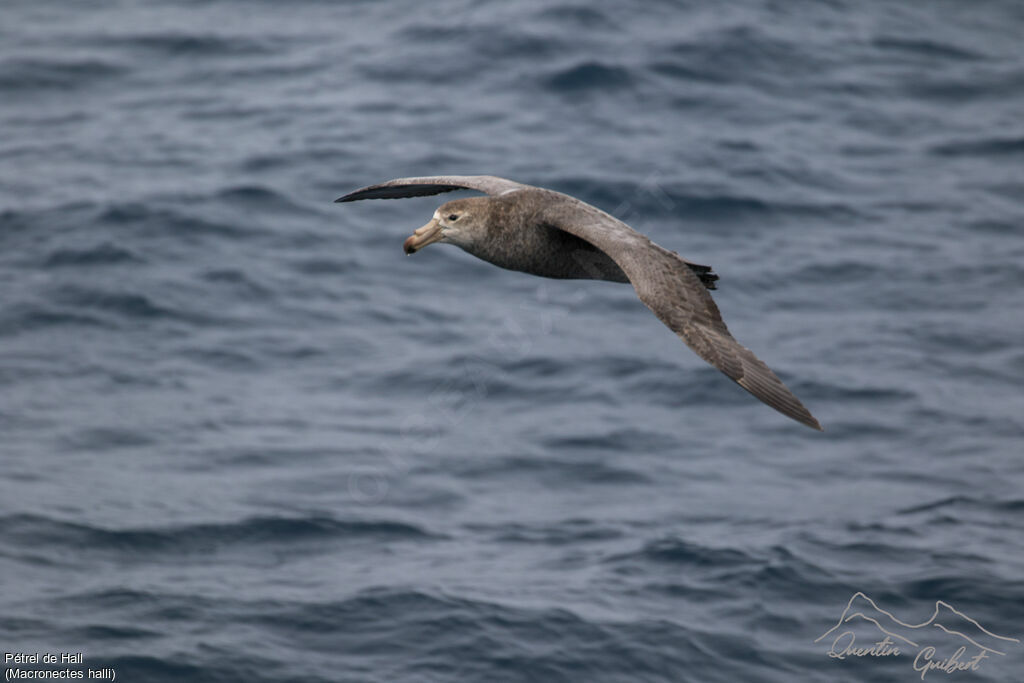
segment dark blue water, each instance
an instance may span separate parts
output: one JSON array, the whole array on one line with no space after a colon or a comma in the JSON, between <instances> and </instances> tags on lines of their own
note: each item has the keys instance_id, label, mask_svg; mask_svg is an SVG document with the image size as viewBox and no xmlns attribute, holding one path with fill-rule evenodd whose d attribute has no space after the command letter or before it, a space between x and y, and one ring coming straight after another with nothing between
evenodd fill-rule
<instances>
[{"instance_id":1,"label":"dark blue water","mask_svg":"<svg viewBox=\"0 0 1024 683\"><path fill-rule=\"evenodd\" d=\"M912 656L829 659L824 634L858 590L906 622L923 622L945 600L996 635L1024 639L1024 4L1017 2L575 2L319 2L6 0L0 10L0 642L3 653L84 653L84 668L114 668L120 681L917 681ZM621 284L540 279L496 269L446 245L405 258L401 243L446 197L333 205L338 195L390 177L488 172L578 195L722 276L715 296L734 335L772 366L826 427L821 435L779 416L697 358ZM925 681L1021 681L1024 643L1007 646L974 671L928 673Z\"/></svg>"}]
</instances>

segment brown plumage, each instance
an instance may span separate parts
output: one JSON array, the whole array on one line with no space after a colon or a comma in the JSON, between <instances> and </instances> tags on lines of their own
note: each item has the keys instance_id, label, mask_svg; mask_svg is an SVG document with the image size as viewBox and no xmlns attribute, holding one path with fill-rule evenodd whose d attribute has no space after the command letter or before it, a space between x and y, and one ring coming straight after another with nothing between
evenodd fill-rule
<instances>
[{"instance_id":1,"label":"brown plumage","mask_svg":"<svg viewBox=\"0 0 1024 683\"><path fill-rule=\"evenodd\" d=\"M697 354L763 402L787 416L819 431L822 426L767 366L731 335L707 289L714 289L717 277L708 266L691 263L658 245L609 214L568 195L491 176L434 176L398 179L363 188L337 199L338 203L367 199L427 196L466 188L486 193L488 197L472 197L448 202L435 211L434 218L405 241L405 250L410 254L433 242L447 242L497 266L550 278L607 280L632 283L641 301Z\"/></svg>"}]
</instances>

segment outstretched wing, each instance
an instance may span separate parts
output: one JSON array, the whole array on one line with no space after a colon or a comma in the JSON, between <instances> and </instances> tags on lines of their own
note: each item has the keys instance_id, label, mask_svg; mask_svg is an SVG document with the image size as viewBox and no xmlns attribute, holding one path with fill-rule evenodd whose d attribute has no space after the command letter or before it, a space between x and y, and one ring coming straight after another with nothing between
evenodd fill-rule
<instances>
[{"instance_id":1,"label":"outstretched wing","mask_svg":"<svg viewBox=\"0 0 1024 683\"><path fill-rule=\"evenodd\" d=\"M494 176L428 176L396 179L363 188L350 193L334 201L348 202L366 199L384 199L428 196L463 189L476 190L491 195L499 195L509 191L527 188L531 186Z\"/></svg>"},{"instance_id":2,"label":"outstretched wing","mask_svg":"<svg viewBox=\"0 0 1024 683\"><path fill-rule=\"evenodd\" d=\"M720 370L760 400L787 416L820 431L820 424L795 396L764 363L732 337L722 318L718 308L699 278L678 255L659 246L621 221L590 205L569 196L551 192L552 201L548 202L544 217L548 224L589 242L613 259L631 281L640 299L667 326L704 360Z\"/></svg>"}]
</instances>

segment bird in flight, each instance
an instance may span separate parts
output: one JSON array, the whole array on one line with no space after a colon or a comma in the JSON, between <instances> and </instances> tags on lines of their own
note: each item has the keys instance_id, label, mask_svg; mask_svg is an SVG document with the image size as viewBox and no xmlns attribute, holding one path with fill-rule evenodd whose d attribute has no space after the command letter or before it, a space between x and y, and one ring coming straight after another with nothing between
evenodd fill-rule
<instances>
[{"instance_id":1,"label":"bird in flight","mask_svg":"<svg viewBox=\"0 0 1024 683\"><path fill-rule=\"evenodd\" d=\"M822 431L821 425L769 367L732 336L708 290L715 290L718 277L709 266L692 263L661 247L610 214L568 195L494 176L429 176L397 179L359 189L340 198L336 202L428 196L458 190L475 190L488 195L451 200L436 210L431 220L412 234L403 245L408 255L436 242L452 244L481 259L498 266L548 278L605 280L632 284L641 301L693 351L767 405L809 427Z\"/></svg>"}]
</instances>

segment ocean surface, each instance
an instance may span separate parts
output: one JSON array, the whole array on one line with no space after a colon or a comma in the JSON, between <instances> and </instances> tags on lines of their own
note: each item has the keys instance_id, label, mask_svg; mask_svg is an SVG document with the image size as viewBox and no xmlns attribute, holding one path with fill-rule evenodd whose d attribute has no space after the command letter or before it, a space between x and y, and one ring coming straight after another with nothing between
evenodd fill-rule
<instances>
[{"instance_id":1,"label":"ocean surface","mask_svg":"<svg viewBox=\"0 0 1024 683\"><path fill-rule=\"evenodd\" d=\"M11 671L113 671L117 681L376 682L463 681L918 681L1024 681L1024 4L1014 1L668 2L439 0L435 2L5 0L0 8L0 648ZM695 356L639 302L628 284L547 280L498 269L442 244L406 258L401 244L448 196L341 204L332 200L361 186L405 175L496 174L577 195L722 276L714 295L733 334L774 368L826 428L819 434L775 413ZM828 656L849 601L912 624L964 614L960 635L995 644L971 671L915 670L919 650L900 641L901 655ZM918 630L939 640L931 662L951 656L961 641L931 624ZM858 631L857 648L881 639Z\"/></svg>"}]
</instances>

